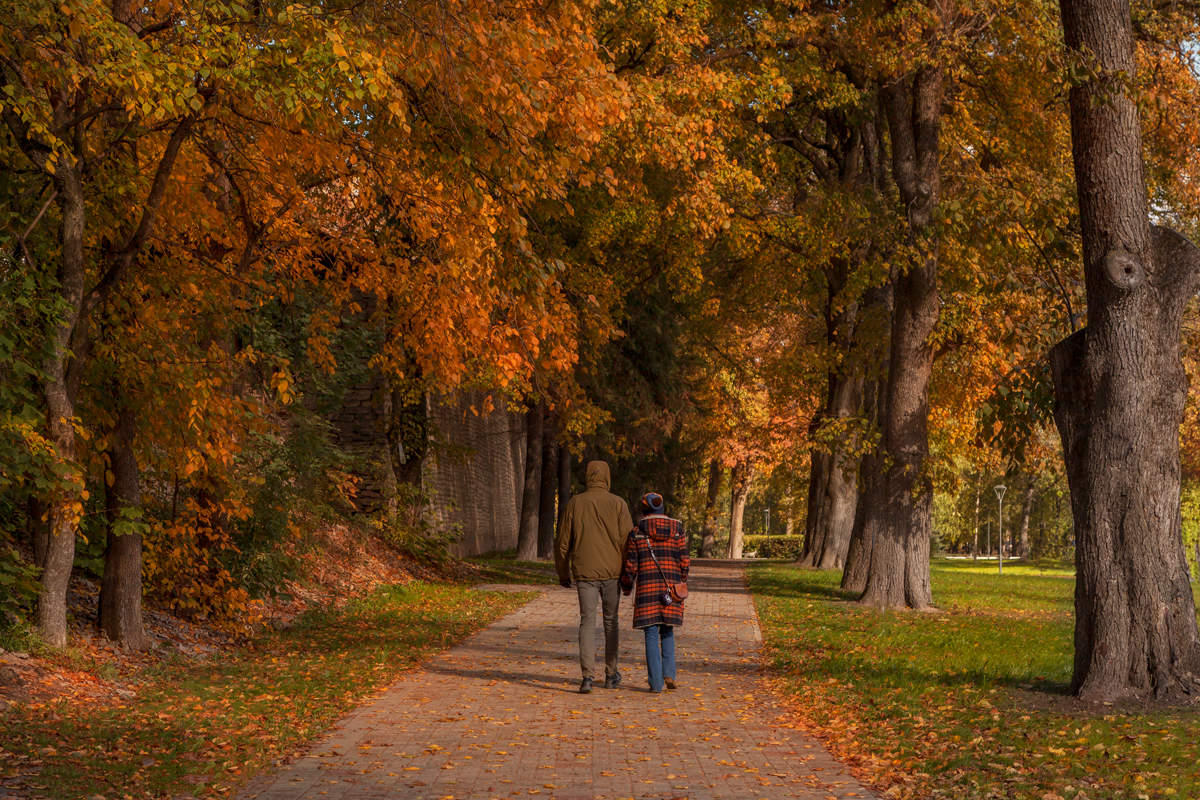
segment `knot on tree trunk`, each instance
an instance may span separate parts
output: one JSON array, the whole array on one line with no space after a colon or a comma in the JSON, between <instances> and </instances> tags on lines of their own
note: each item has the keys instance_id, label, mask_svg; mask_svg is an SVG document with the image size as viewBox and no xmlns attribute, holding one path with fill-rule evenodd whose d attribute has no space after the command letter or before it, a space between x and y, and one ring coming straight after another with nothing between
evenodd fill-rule
<instances>
[{"instance_id":1,"label":"knot on tree trunk","mask_svg":"<svg viewBox=\"0 0 1200 800\"><path fill-rule=\"evenodd\" d=\"M1115 287L1127 291L1131 291L1141 286L1145 279L1145 270L1136 256L1123 248L1117 248L1106 253L1102 261L1102 269L1109 280Z\"/></svg>"}]
</instances>

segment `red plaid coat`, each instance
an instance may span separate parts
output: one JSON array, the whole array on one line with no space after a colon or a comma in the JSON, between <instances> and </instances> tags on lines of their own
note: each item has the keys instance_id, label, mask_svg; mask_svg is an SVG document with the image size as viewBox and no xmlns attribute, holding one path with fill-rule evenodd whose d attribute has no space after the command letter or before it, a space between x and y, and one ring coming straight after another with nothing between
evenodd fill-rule
<instances>
[{"instance_id":1,"label":"red plaid coat","mask_svg":"<svg viewBox=\"0 0 1200 800\"><path fill-rule=\"evenodd\" d=\"M667 605L662 602L662 595L667 592L667 582L678 583L686 581L690 564L687 542L682 523L678 520L660 515L652 515L643 518L627 541L620 583L627 591L636 584L633 627L642 628L662 624L681 627L683 620L683 604L678 602ZM661 567L661 575L651 556L651 547Z\"/></svg>"}]
</instances>

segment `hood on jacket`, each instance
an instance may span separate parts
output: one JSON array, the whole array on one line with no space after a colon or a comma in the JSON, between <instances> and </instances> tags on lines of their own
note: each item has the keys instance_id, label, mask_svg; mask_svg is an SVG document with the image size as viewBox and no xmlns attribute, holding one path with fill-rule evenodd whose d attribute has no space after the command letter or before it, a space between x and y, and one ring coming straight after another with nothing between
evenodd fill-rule
<instances>
[{"instance_id":1,"label":"hood on jacket","mask_svg":"<svg viewBox=\"0 0 1200 800\"><path fill-rule=\"evenodd\" d=\"M610 489L611 484L610 473L610 469L607 463L601 460L595 460L588 462L586 469L586 484L588 489L600 489L606 491Z\"/></svg>"},{"instance_id":2,"label":"hood on jacket","mask_svg":"<svg viewBox=\"0 0 1200 800\"><path fill-rule=\"evenodd\" d=\"M677 521L663 514L650 514L642 517L642 521L659 519L667 521L667 524L650 524L641 527L653 542L663 542L667 541L676 535L676 531Z\"/></svg>"}]
</instances>

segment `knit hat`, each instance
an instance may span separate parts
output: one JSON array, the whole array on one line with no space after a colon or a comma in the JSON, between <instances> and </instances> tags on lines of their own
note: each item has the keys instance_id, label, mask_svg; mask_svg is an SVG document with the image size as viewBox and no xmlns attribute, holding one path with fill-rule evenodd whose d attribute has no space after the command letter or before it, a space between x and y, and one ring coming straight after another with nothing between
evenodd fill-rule
<instances>
[{"instance_id":1,"label":"knit hat","mask_svg":"<svg viewBox=\"0 0 1200 800\"><path fill-rule=\"evenodd\" d=\"M644 513L657 514L662 514L664 511L664 501L661 495L657 493L651 492L644 495L641 499L641 508Z\"/></svg>"}]
</instances>

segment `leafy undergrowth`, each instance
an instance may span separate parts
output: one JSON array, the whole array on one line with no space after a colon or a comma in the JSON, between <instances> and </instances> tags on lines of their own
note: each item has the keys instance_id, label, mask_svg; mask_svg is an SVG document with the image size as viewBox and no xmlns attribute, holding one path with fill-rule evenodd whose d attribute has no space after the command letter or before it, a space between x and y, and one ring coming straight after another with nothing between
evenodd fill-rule
<instances>
[{"instance_id":1,"label":"leafy undergrowth","mask_svg":"<svg viewBox=\"0 0 1200 800\"><path fill-rule=\"evenodd\" d=\"M967 800L1080 800L1200 797L1200 711L1181 709L1081 707L1066 695L1072 661L1072 575L1069 570L1010 564L999 577L994 564L938 561L932 570L935 599L943 613L881 613L855 605L839 588L840 573L767 564L751 570L749 578L777 681L801 726L820 735L839 756L892 797Z\"/></svg>"},{"instance_id":2,"label":"leafy undergrowth","mask_svg":"<svg viewBox=\"0 0 1200 800\"><path fill-rule=\"evenodd\" d=\"M546 585L557 584L558 580L553 561L517 561L511 553L494 555L474 557L467 561L477 569L473 579L480 582L525 584L532 585Z\"/></svg>"},{"instance_id":3,"label":"leafy undergrowth","mask_svg":"<svg viewBox=\"0 0 1200 800\"><path fill-rule=\"evenodd\" d=\"M104 797L223 796L268 764L305 746L366 696L382 688L427 656L521 605L529 597L524 594L480 592L458 585L415 582L402 586L381 587L341 608L307 613L290 630L267 634L248 646L206 659L178 657L142 672L132 698L84 705L67 699L15 705L0 714L0 788L20 786L19 796L66 798Z\"/></svg>"}]
</instances>

